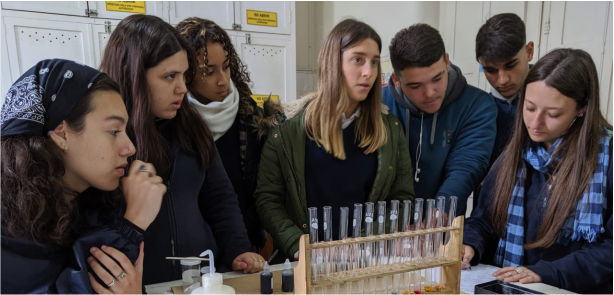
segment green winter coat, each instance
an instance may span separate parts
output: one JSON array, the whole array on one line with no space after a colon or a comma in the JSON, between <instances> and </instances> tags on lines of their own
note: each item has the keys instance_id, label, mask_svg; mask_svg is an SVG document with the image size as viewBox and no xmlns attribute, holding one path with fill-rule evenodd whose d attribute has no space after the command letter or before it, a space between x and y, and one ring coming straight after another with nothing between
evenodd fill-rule
<instances>
[{"instance_id":1,"label":"green winter coat","mask_svg":"<svg viewBox=\"0 0 614 295\"><path fill-rule=\"evenodd\" d=\"M310 96L283 105L283 114L278 115L279 124L275 124L269 131L262 151L255 194L257 211L264 227L271 235L276 246L284 252L287 257L293 257L294 253L299 250L299 239L301 235L309 233L305 181L305 149L307 137L304 127L304 115L305 107L314 96ZM407 145L402 128L395 116L388 113L387 107L382 105L382 116L387 132L387 143L377 151L378 167L373 186L368 198L369 202L397 200L409 200L413 202L415 198L412 175L412 169Z\"/></svg>"}]
</instances>

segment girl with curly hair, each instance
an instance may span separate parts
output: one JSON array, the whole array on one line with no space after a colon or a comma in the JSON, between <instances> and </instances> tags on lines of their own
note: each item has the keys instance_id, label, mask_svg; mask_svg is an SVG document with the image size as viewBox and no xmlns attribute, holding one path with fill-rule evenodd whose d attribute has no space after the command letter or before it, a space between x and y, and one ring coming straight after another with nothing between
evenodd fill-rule
<instances>
[{"instance_id":1,"label":"girl with curly hair","mask_svg":"<svg viewBox=\"0 0 614 295\"><path fill-rule=\"evenodd\" d=\"M176 28L198 54L196 59L191 65L193 76L188 86L188 100L204 119L211 131L226 171L238 196L241 210L251 244L257 252L262 249L266 241L266 234L256 213L254 195L261 150L272 116L266 121L263 111L251 97L252 92L249 88L250 78L245 64L240 60L230 39L225 30L212 21L195 17L191 17L180 22Z\"/></svg>"}]
</instances>

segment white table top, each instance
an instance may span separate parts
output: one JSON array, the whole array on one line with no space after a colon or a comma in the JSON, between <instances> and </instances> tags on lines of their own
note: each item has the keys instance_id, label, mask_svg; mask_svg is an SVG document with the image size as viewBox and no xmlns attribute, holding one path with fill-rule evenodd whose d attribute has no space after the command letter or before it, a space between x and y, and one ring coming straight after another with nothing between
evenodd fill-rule
<instances>
[{"instance_id":1,"label":"white table top","mask_svg":"<svg viewBox=\"0 0 614 295\"><path fill-rule=\"evenodd\" d=\"M500 268L493 266L480 264L471 268L473 270L465 270L461 271L461 292L473 294L475 285L495 280L492 274L495 271ZM182 285L182 280L176 280L162 283L147 285L145 286L148 294L173 294L171 287ZM547 294L577 294L572 292L541 283L526 284L514 283L522 287ZM224 279L229 279L249 275L234 271L232 272L223 273ZM270 267L271 271L283 270L283 264L277 264ZM292 268L296 267L297 262L292 262Z\"/></svg>"},{"instance_id":2,"label":"white table top","mask_svg":"<svg viewBox=\"0 0 614 295\"><path fill-rule=\"evenodd\" d=\"M146 285L146 292L149 294L173 294L171 287L178 286L182 286L182 280L176 280L174 281L165 282L156 284ZM229 279L243 276L251 274L244 274L241 272L234 271L230 272L222 273L224 279ZM270 266L270 270L273 271L283 270L283 263ZM292 262L292 267L295 268L298 262Z\"/></svg>"}]
</instances>

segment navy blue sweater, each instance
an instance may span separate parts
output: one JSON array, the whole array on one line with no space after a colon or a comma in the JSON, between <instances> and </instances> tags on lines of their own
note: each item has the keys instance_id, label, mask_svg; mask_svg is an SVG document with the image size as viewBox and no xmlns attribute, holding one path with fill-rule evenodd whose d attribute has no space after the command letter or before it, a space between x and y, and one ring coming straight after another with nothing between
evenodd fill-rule
<instances>
[{"instance_id":1,"label":"navy blue sweater","mask_svg":"<svg viewBox=\"0 0 614 295\"><path fill-rule=\"evenodd\" d=\"M552 247L525 250L523 264L536 273L541 276L543 283L567 290L580 293L603 293L612 294L612 266L613 251L612 240L612 167L611 160L608 169L608 204L607 209L603 214L603 219L605 230L596 243L589 243L584 240L578 241L566 241L566 246L556 242ZM493 193L498 168L496 164L485 180L479 196L478 205L472 212L471 217L466 221L464 229L463 243L472 246L475 251L475 255L471 262L471 266L480 263L492 264L499 240L494 231L491 220L492 213L490 207L493 202ZM542 223L545 211L544 202L546 179L546 175L533 169L531 165L527 165L527 176L525 200L525 244L535 240L538 230Z\"/></svg>"},{"instance_id":2,"label":"navy blue sweater","mask_svg":"<svg viewBox=\"0 0 614 295\"><path fill-rule=\"evenodd\" d=\"M343 138L346 160L340 160L316 145L313 140L306 140L305 161L305 176L307 203L308 207L318 207L319 224L323 224L322 214L324 206L332 206L332 232L334 241L338 239L339 227L339 217L340 207L349 207L348 237L352 235L352 224L353 208L355 203L365 203L371 191L377 171L377 153L364 154L365 148L359 148L355 141L355 121L343 130ZM323 240L323 227L319 227L319 241Z\"/></svg>"},{"instance_id":3,"label":"navy blue sweater","mask_svg":"<svg viewBox=\"0 0 614 295\"><path fill-rule=\"evenodd\" d=\"M489 164L488 171L507 145L512 136L518 102L518 98L514 99L511 104L495 97L491 94L491 96L496 105L498 110L497 115L496 123L497 128L495 142Z\"/></svg>"}]
</instances>

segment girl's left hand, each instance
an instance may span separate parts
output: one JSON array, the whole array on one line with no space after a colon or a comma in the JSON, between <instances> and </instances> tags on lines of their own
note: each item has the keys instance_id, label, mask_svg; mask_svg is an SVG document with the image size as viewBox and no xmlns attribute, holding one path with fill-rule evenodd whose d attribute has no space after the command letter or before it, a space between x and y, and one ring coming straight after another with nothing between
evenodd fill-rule
<instances>
[{"instance_id":1,"label":"girl's left hand","mask_svg":"<svg viewBox=\"0 0 614 295\"><path fill-rule=\"evenodd\" d=\"M509 266L511 267L506 267L497 271L492 275L498 280L502 280L505 282L519 282L524 284L533 283L537 283L541 282L541 278L539 275L527 268L522 266L517 267Z\"/></svg>"},{"instance_id":2,"label":"girl's left hand","mask_svg":"<svg viewBox=\"0 0 614 295\"><path fill-rule=\"evenodd\" d=\"M88 262L92 269L96 274L107 286L103 286L97 282L93 275L88 272L89 277L93 290L99 294L142 294L142 282L144 251L143 249L144 245L142 241L139 248L139 256L133 265L125 254L118 250L112 247L102 246L101 248L93 247L89 250L93 255L88 258ZM114 258L119 264L119 265L113 260Z\"/></svg>"}]
</instances>

